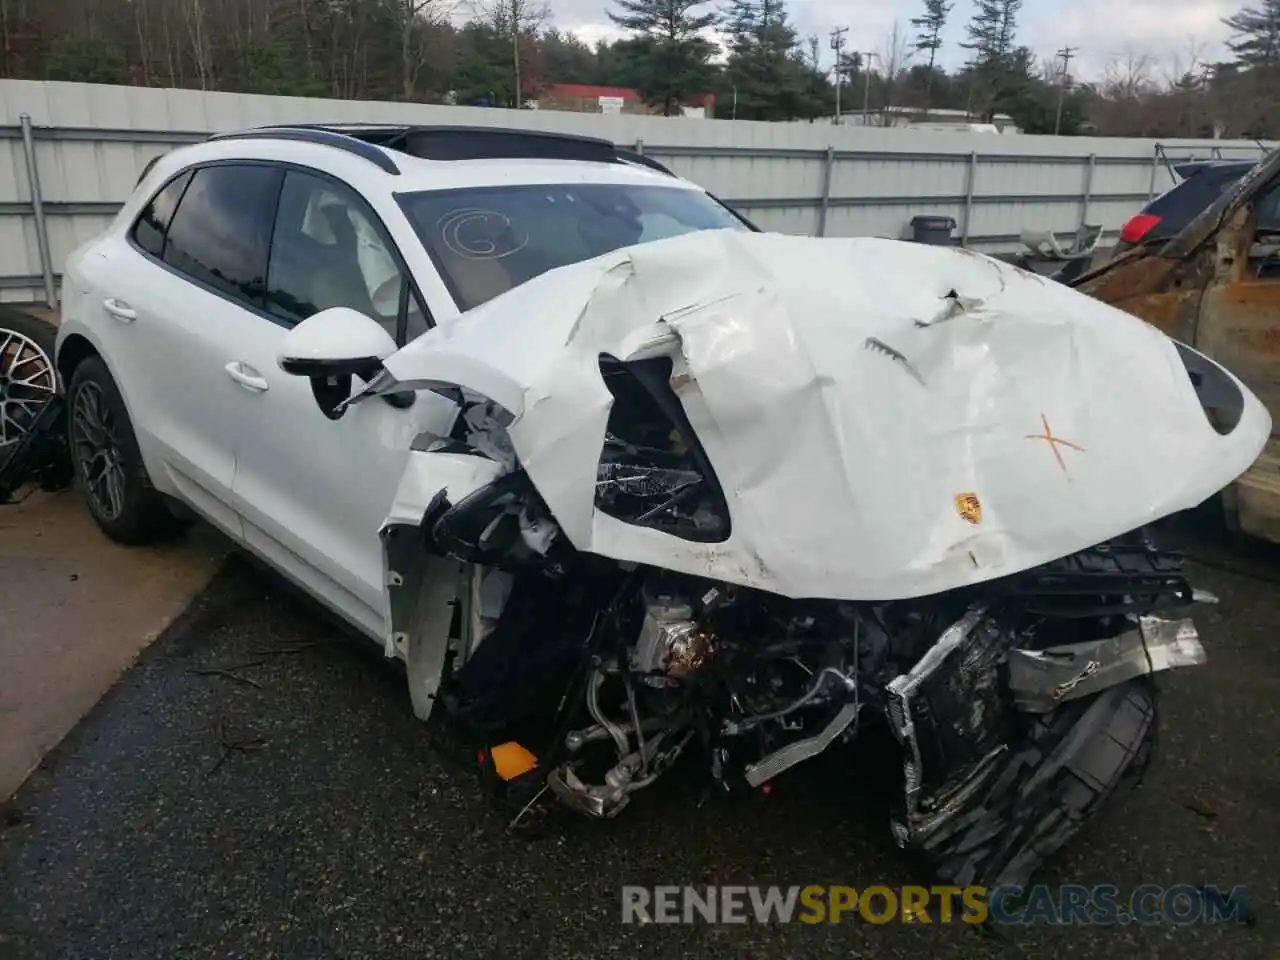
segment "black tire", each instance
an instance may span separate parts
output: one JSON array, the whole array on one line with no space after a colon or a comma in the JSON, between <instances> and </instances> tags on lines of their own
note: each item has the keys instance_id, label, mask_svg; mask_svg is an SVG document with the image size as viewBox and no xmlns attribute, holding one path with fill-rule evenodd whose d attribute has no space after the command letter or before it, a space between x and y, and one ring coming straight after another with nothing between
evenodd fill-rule
<instances>
[{"instance_id":1,"label":"black tire","mask_svg":"<svg viewBox=\"0 0 1280 960\"><path fill-rule=\"evenodd\" d=\"M1003 764L946 835L929 839L927 855L942 880L962 887L971 884L1027 886L1033 875L1083 827L1124 784L1137 782L1151 760L1158 719L1158 689L1151 679L1143 676L1079 701L1070 703L1043 717L1028 717L1026 736L1013 744Z\"/></svg>"},{"instance_id":2,"label":"black tire","mask_svg":"<svg viewBox=\"0 0 1280 960\"><path fill-rule=\"evenodd\" d=\"M56 328L52 325L8 306L0 305L0 348L8 341L7 332L11 331L34 344L44 355L44 361L48 367L50 379L55 391L61 388L54 362L55 354ZM0 444L0 467L5 464L20 444L16 441ZM5 375L4 357L0 355L0 379ZM0 381L0 403L5 395L5 388ZM30 368L24 368L23 373L27 373Z\"/></svg>"},{"instance_id":3,"label":"black tire","mask_svg":"<svg viewBox=\"0 0 1280 960\"><path fill-rule=\"evenodd\" d=\"M77 486L91 515L102 531L112 540L129 545L147 544L171 535L189 524L172 512L165 497L155 490L147 473L123 399L104 362L98 356L90 356L75 367L67 393L67 418L68 442ZM104 419L109 417L113 440L113 462L119 465L118 502L107 502L110 498L99 492L100 486L90 475L91 464L86 462L84 432L78 421L78 406L96 401Z\"/></svg>"}]
</instances>

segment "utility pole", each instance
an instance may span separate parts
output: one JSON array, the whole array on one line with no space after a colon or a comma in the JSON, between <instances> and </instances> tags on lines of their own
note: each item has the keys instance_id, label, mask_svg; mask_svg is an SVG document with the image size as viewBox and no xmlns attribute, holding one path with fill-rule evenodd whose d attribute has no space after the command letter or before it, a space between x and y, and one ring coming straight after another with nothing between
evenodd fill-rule
<instances>
[{"instance_id":1,"label":"utility pole","mask_svg":"<svg viewBox=\"0 0 1280 960\"><path fill-rule=\"evenodd\" d=\"M1055 136L1059 134L1061 122L1068 76L1068 65L1078 48L1067 46L1057 51L1057 56L1062 62L1059 84L1059 92L1054 132Z\"/></svg>"},{"instance_id":2,"label":"utility pole","mask_svg":"<svg viewBox=\"0 0 1280 960\"><path fill-rule=\"evenodd\" d=\"M843 50L848 27L833 29L829 35L831 48L835 53L835 114L834 123L839 124L841 113L841 94L842 72L844 68Z\"/></svg>"},{"instance_id":3,"label":"utility pole","mask_svg":"<svg viewBox=\"0 0 1280 960\"><path fill-rule=\"evenodd\" d=\"M864 73L864 88L863 109L862 114L863 118L862 122L863 126L869 126L869 98L871 69L870 64L873 57L878 58L878 54L872 51L859 51L858 53L862 61L862 66Z\"/></svg>"},{"instance_id":4,"label":"utility pole","mask_svg":"<svg viewBox=\"0 0 1280 960\"><path fill-rule=\"evenodd\" d=\"M515 100L514 109L522 109L520 65L519 32L521 13L520 6L522 0L510 0L511 10L512 48L514 76Z\"/></svg>"}]
</instances>

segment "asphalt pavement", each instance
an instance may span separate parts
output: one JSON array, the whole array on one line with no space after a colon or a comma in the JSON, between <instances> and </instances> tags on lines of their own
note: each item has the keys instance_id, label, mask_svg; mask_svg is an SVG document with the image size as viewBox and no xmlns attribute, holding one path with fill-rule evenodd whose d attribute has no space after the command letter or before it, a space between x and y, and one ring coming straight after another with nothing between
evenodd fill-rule
<instances>
[{"instance_id":1,"label":"asphalt pavement","mask_svg":"<svg viewBox=\"0 0 1280 960\"><path fill-rule=\"evenodd\" d=\"M1278 642L1280 563L1271 557L1242 556L1204 545L1193 573L1223 601L1199 616L1210 664L1165 676L1159 754L1145 780L1050 863L1048 883L1248 886L1257 924L1007 928L997 937L970 927L846 921L833 925L623 925L619 894L625 884L901 884L913 882L888 837L873 763L830 756L781 780L769 795L705 801L697 780L677 775L642 794L612 823L570 818L536 840L511 835L469 772L442 762L412 716L401 676L264 573L233 557L208 589L42 765L0 818L0 958L429 958L794 957L893 958L1102 957L1272 959L1280 954L1280 756L1280 649Z\"/></svg>"}]
</instances>

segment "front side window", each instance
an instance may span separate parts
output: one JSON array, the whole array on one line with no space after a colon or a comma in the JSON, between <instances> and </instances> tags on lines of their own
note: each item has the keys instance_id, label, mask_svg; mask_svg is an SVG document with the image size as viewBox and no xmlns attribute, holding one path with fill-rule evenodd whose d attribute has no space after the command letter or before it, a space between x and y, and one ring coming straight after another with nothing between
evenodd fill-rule
<instances>
[{"instance_id":1,"label":"front side window","mask_svg":"<svg viewBox=\"0 0 1280 960\"><path fill-rule=\"evenodd\" d=\"M272 238L266 297L267 311L294 324L323 309L341 306L354 309L377 320L400 344L427 331L426 317L379 221L362 199L346 188L322 177L291 170L285 177Z\"/></svg>"},{"instance_id":2,"label":"front side window","mask_svg":"<svg viewBox=\"0 0 1280 960\"><path fill-rule=\"evenodd\" d=\"M282 169L261 165L222 164L196 169L169 226L163 252L164 261L180 272L212 288L258 308L263 306L270 234L283 176Z\"/></svg>"},{"instance_id":3,"label":"front side window","mask_svg":"<svg viewBox=\"0 0 1280 960\"><path fill-rule=\"evenodd\" d=\"M170 181L159 191L141 213L133 228L133 239L141 249L158 258L162 256L166 231L186 187L192 176L191 171L187 171Z\"/></svg>"},{"instance_id":4,"label":"front side window","mask_svg":"<svg viewBox=\"0 0 1280 960\"><path fill-rule=\"evenodd\" d=\"M620 248L692 232L715 229L749 230L733 213L701 191L664 186L580 183L563 185L503 186L399 194L398 199L462 311L470 309L551 269L597 257Z\"/></svg>"}]
</instances>

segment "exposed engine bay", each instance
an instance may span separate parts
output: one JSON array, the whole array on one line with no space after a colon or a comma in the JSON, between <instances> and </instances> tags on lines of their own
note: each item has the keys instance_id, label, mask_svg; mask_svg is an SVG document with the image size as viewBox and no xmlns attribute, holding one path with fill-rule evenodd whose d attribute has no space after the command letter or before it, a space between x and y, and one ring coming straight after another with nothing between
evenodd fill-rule
<instances>
[{"instance_id":1,"label":"exposed engine bay","mask_svg":"<svg viewBox=\"0 0 1280 960\"><path fill-rule=\"evenodd\" d=\"M354 400L413 389L448 395L460 410L449 436L420 436L382 533L389 607L386 654L405 660L416 714L476 747L521 813L551 798L588 817L614 818L677 762L701 765L716 788L749 791L876 728L894 752L892 834L950 883L1022 883L1147 762L1158 721L1155 673L1204 661L1195 626L1178 613L1200 598L1183 576L1181 557L1157 540L1161 520L1212 497L1253 463L1272 428L1263 406L1224 368L1114 308L975 253L869 239L835 240L710 232L641 245L538 277L401 349Z\"/></svg>"},{"instance_id":2,"label":"exposed engine bay","mask_svg":"<svg viewBox=\"0 0 1280 960\"><path fill-rule=\"evenodd\" d=\"M583 553L569 545L503 437L504 415L488 400L456 394L462 408L453 437L436 440L427 450L504 462L512 469L455 504L438 496L418 530L392 527L385 532L390 562L420 551L456 559L459 588L432 717L483 750L520 740L527 762L501 776L530 801L548 792L566 807L593 818L612 818L682 758L704 765L711 783L726 791L753 789L856 735L868 722L887 726L901 748L903 774L891 828L899 843L927 853L940 874L951 882L1023 882L1112 789L1120 773L1141 770L1157 720L1151 673L1204 661L1192 621L1159 616L1203 599L1182 576L1182 559L1143 529L1019 574L919 599L879 602L787 598L758 589ZM705 454L669 390L671 363L663 358L627 364L602 356L601 373L615 399L597 475L597 508L625 521L676 532L685 539L713 543L729 532L725 499ZM1078 729L1085 704L1113 749L1105 757L1078 756L1065 732ZM1059 794L1064 776L1087 785L1064 799ZM1040 782L1040 802L1015 786Z\"/></svg>"}]
</instances>

